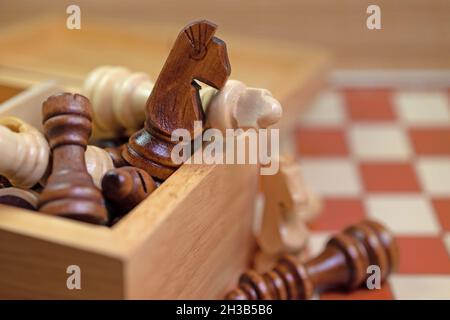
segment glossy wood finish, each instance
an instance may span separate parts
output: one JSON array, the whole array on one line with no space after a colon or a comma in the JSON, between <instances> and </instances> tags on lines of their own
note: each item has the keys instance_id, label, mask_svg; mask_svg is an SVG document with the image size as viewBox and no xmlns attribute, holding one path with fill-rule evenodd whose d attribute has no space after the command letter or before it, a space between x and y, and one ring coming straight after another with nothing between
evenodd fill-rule
<instances>
[{"instance_id":1,"label":"glossy wood finish","mask_svg":"<svg viewBox=\"0 0 450 320\"><path fill-rule=\"evenodd\" d=\"M120 167L127 166L129 165L122 156L123 148L124 150L125 145L120 145L122 146L114 147L110 147L103 149L110 155L108 156L112 159L114 166L114 167L118 168Z\"/></svg>"},{"instance_id":2,"label":"glossy wood finish","mask_svg":"<svg viewBox=\"0 0 450 320\"><path fill-rule=\"evenodd\" d=\"M134 167L127 166L110 170L103 176L102 183L102 190L105 200L109 201L111 204L113 215L112 219L122 216L130 211L156 189L156 185L152 178L144 170Z\"/></svg>"},{"instance_id":3,"label":"glossy wood finish","mask_svg":"<svg viewBox=\"0 0 450 320\"><path fill-rule=\"evenodd\" d=\"M190 134L192 139L195 139L194 121L204 121L204 114L199 94L200 86L196 83L196 79L218 89L223 87L231 72L225 43L214 36L217 26L207 21L196 21L183 28L173 46L149 98L147 102L145 128L132 135L122 155L127 162L146 171L152 176L162 179L167 179L180 165L173 162L171 158L171 152L174 146L179 141L171 142L171 133L177 129L186 129Z\"/></svg>"},{"instance_id":4,"label":"glossy wood finish","mask_svg":"<svg viewBox=\"0 0 450 320\"><path fill-rule=\"evenodd\" d=\"M258 273L252 270L246 272L239 278L239 287L227 294L226 299L235 300L263 300L276 299L285 300L308 299L312 298L314 292L321 292L335 290L352 290L362 285L368 276L366 272L368 265L376 265L380 267L381 273L381 280L384 281L396 269L398 261L398 250L393 236L381 225L376 222L367 220L347 228L341 233L331 238L328 242L324 251L318 256L304 263L299 262L293 255L283 256L272 270L263 274Z\"/></svg>"},{"instance_id":5,"label":"glossy wood finish","mask_svg":"<svg viewBox=\"0 0 450 320\"><path fill-rule=\"evenodd\" d=\"M39 201L39 211L51 215L55 215L97 224L106 223L107 215L102 195L99 189L95 187L94 183L86 168L84 154L91 132L92 111L88 99L78 94L62 93L50 97L44 102L42 111L45 134L51 147L53 160L52 171L48 179Z\"/></svg>"}]
</instances>

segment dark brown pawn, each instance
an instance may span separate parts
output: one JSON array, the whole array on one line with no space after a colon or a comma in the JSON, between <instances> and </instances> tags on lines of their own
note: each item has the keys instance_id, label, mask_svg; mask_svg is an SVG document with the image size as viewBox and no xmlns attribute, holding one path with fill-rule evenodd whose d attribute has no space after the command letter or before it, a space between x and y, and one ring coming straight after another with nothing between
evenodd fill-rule
<instances>
[{"instance_id":1,"label":"dark brown pawn","mask_svg":"<svg viewBox=\"0 0 450 320\"><path fill-rule=\"evenodd\" d=\"M204 121L204 115L199 94L200 87L195 80L199 80L217 89L221 89L225 84L231 72L225 42L213 36L218 26L208 21L197 21L188 25L180 32L160 73L146 105L146 116L145 127L131 136L127 145L122 154L125 160L131 165L145 170L148 174L161 180L167 179L180 165L173 162L171 158L171 153L176 143L171 141L171 135L175 129L184 129L188 131L192 139L196 138L194 130L194 121Z\"/></svg>"},{"instance_id":2,"label":"dark brown pawn","mask_svg":"<svg viewBox=\"0 0 450 320\"><path fill-rule=\"evenodd\" d=\"M143 170L134 167L127 166L119 168L113 169L105 173L102 180L102 189L105 199L108 200L115 213L113 218L124 215L131 210L150 194L151 194L156 187L156 185L152 178Z\"/></svg>"},{"instance_id":3,"label":"dark brown pawn","mask_svg":"<svg viewBox=\"0 0 450 320\"><path fill-rule=\"evenodd\" d=\"M273 270L262 275L252 270L245 272L240 278L238 288L232 291L225 298L229 300L267 300L274 299L285 300L310 299L314 292L322 292L336 290L351 290L364 285L368 275L366 271L369 265L378 265L381 270L381 280L384 281L397 268L398 254L397 246L393 237L382 225L372 221L364 221L356 225L347 228L340 234L336 235L329 240L323 252L318 256L304 263L300 263L294 256L288 255L280 259Z\"/></svg>"},{"instance_id":4,"label":"dark brown pawn","mask_svg":"<svg viewBox=\"0 0 450 320\"><path fill-rule=\"evenodd\" d=\"M43 104L43 122L45 134L52 150L52 171L48 179L39 201L39 210L47 214L60 216L97 224L104 224L107 220L107 214L101 192L95 186L91 177L87 171L84 156L85 151L91 132L92 109L89 100L80 94L62 93L49 97Z\"/></svg>"},{"instance_id":5,"label":"dark brown pawn","mask_svg":"<svg viewBox=\"0 0 450 320\"><path fill-rule=\"evenodd\" d=\"M127 166L129 165L122 156L122 152L125 145L120 145L122 146L114 147L108 147L104 149L107 152L111 158L115 167L117 168Z\"/></svg>"}]
</instances>

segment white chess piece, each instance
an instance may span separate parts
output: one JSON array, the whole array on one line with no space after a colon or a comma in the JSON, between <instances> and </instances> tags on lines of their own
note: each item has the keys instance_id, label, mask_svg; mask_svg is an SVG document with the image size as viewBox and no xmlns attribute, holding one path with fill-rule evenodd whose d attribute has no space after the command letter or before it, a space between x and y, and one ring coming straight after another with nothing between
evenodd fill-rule
<instances>
[{"instance_id":1,"label":"white chess piece","mask_svg":"<svg viewBox=\"0 0 450 320\"><path fill-rule=\"evenodd\" d=\"M239 81L230 79L220 91L210 88L202 89L202 101L206 106L206 115L209 126L220 130L241 128L245 130L251 128L257 129L266 128L276 123L280 120L282 113L282 108L280 104L272 95L269 90L249 87Z\"/></svg>"},{"instance_id":2,"label":"white chess piece","mask_svg":"<svg viewBox=\"0 0 450 320\"><path fill-rule=\"evenodd\" d=\"M2 153L0 160L0 174L6 177L12 185L23 188L30 188L36 184L46 172L48 164L50 149L46 140L42 133L27 123L15 117L5 117L0 119L0 149Z\"/></svg>"},{"instance_id":3,"label":"white chess piece","mask_svg":"<svg viewBox=\"0 0 450 320\"><path fill-rule=\"evenodd\" d=\"M133 73L129 70L123 67L102 66L91 71L84 82L83 89L83 93L89 98L93 108L94 116L94 125L103 132L110 134L117 134L126 131L133 132L141 128L145 120L145 109L147 100L150 95L154 84L146 74L141 72L137 73Z\"/></svg>"},{"instance_id":4,"label":"white chess piece","mask_svg":"<svg viewBox=\"0 0 450 320\"><path fill-rule=\"evenodd\" d=\"M5 117L0 119L0 150L2 150L2 155L0 158L0 174L6 177L10 182L14 186L26 189L31 187L38 183L44 184L49 164L50 149L48 143L43 134L34 127L23 121L14 117ZM95 146L88 145L85 154L85 160L88 171L97 187L101 187L101 180L105 172L115 167L108 153L104 150Z\"/></svg>"},{"instance_id":5,"label":"white chess piece","mask_svg":"<svg viewBox=\"0 0 450 320\"><path fill-rule=\"evenodd\" d=\"M308 236L308 232L305 222L309 221L318 214L320 207L317 199L306 187L301 174L300 165L294 161L291 157L279 157L279 171L274 175L267 175L261 176L262 189L264 196L264 207L262 215L259 219L260 223L256 230L256 235L257 241L262 252L269 255L279 255L285 253L294 253L299 251L305 246Z\"/></svg>"}]
</instances>

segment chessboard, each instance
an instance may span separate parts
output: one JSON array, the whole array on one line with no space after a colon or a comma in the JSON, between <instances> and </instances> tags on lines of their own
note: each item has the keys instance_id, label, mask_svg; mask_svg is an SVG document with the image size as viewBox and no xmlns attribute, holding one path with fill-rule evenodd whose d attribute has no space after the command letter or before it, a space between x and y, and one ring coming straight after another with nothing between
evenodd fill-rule
<instances>
[{"instance_id":1,"label":"chessboard","mask_svg":"<svg viewBox=\"0 0 450 320\"><path fill-rule=\"evenodd\" d=\"M329 90L320 94L300 121L295 131L295 144L306 182L323 197L323 212L311 225L310 249L313 254L320 251L329 235L367 217L381 222L395 234L399 246L400 260L398 271L378 290L361 290L346 294L324 294L316 298L325 299L450 299L450 90L405 90L389 88L371 89L358 89L349 87Z\"/></svg>"}]
</instances>

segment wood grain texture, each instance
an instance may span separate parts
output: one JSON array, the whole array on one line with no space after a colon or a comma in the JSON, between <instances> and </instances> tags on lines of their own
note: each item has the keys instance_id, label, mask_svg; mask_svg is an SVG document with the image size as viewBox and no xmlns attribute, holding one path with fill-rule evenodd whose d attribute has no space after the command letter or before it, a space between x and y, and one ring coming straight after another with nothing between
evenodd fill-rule
<instances>
[{"instance_id":1,"label":"wood grain texture","mask_svg":"<svg viewBox=\"0 0 450 320\"><path fill-rule=\"evenodd\" d=\"M184 164L174 175L170 177L130 214L126 216L113 228L126 243L136 244L126 269L127 296L131 298L158 299L179 299L183 298L196 299L220 299L225 291L237 277L236 271L249 264L254 250L254 242L252 232L253 211L258 179L257 167L249 165L213 165L209 166Z\"/></svg>"}]
</instances>

